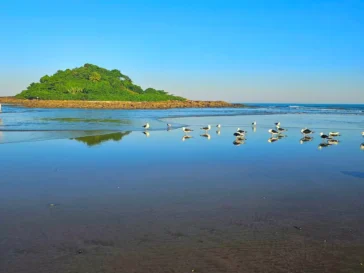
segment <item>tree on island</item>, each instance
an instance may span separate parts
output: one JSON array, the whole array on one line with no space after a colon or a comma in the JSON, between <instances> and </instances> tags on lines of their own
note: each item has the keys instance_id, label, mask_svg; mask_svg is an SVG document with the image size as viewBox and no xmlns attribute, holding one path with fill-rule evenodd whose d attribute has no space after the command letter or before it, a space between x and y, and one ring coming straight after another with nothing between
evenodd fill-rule
<instances>
[{"instance_id":1,"label":"tree on island","mask_svg":"<svg viewBox=\"0 0 364 273\"><path fill-rule=\"evenodd\" d=\"M134 84L130 78L119 71L115 69L109 70L90 64L86 64L82 67L72 69L59 70L52 76L46 75L40 78L39 82L30 84L27 89L16 95L17 98L24 99L29 99L38 98L44 100L77 100L112 101L159 101L178 100L182 101L187 99L169 94L163 90L158 90L151 88L144 90L139 86Z\"/></svg>"}]
</instances>

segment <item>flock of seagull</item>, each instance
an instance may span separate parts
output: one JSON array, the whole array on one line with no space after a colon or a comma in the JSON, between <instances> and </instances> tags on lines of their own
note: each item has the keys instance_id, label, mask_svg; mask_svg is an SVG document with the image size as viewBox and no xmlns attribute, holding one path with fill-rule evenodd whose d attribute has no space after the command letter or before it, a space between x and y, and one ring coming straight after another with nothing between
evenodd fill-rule
<instances>
[{"instance_id":1,"label":"flock of seagull","mask_svg":"<svg viewBox=\"0 0 364 273\"><path fill-rule=\"evenodd\" d=\"M333 145L337 145L340 141L336 138L340 136L340 132L330 132L327 134L320 132L320 137L323 141L319 144L318 148L321 149ZM272 135L268 140L268 142L272 143L277 141L282 138L286 137L283 133L289 130L281 127L280 122L275 122L275 129L269 129L268 132ZM233 142L234 145L239 146L245 143L247 131L237 128L236 132L233 133L233 136L235 136L235 140ZM308 128L301 129L301 134L304 136L300 139L300 143L302 144L313 140L314 131ZM182 127L182 131L186 134L182 137L182 141L192 138L192 136L188 134L195 130L186 127ZM211 125L208 125L199 129L205 132L199 136L204 137L208 139L212 138L208 133L211 129ZM150 127L149 122L142 126L145 130L143 133L149 137L149 132L147 131ZM217 131L215 132L219 135L220 134L221 124L216 125ZM256 120L251 124L253 129L255 129L257 125ZM167 130L171 129L172 125L167 123ZM364 151L364 143L362 143L360 147ZM361 135L364 137L364 130Z\"/></svg>"}]
</instances>

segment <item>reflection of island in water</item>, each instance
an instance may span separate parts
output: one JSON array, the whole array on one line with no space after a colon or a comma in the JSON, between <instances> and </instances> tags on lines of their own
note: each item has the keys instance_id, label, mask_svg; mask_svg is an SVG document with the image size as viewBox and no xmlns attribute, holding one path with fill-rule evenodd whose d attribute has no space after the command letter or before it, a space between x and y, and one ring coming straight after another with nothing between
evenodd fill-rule
<instances>
[{"instance_id":1,"label":"reflection of island in water","mask_svg":"<svg viewBox=\"0 0 364 273\"><path fill-rule=\"evenodd\" d=\"M131 133L128 131L126 132L120 132L105 134L100 135L86 136L74 138L70 138L73 140L74 140L85 143L86 145L90 147L94 146L99 145L104 142L111 141L109 140L116 141L121 141L123 137Z\"/></svg>"}]
</instances>

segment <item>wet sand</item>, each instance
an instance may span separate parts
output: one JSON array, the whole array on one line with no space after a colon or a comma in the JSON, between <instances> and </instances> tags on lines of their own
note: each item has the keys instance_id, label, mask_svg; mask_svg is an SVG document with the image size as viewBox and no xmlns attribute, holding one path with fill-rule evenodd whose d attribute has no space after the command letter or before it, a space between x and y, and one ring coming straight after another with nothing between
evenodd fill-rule
<instances>
[{"instance_id":1,"label":"wet sand","mask_svg":"<svg viewBox=\"0 0 364 273\"><path fill-rule=\"evenodd\" d=\"M268 143L267 128L258 127L255 131L249 128L246 144L237 147L232 144L235 127L222 127L220 135L211 129L211 140L200 137L199 123L204 122L202 117L193 127L192 139L181 141L183 133L180 129L168 131L151 131L148 138L141 132L132 132L118 137L113 133L109 140L105 137L54 140L1 145L0 157L2 178L0 184L0 273L86 272L287 272L361 272L364 268L364 179L364 153L358 148L363 138L352 128L342 130L341 144L318 151L319 137L308 143L299 144L300 133L290 126L286 137L275 143Z\"/></svg>"}]
</instances>

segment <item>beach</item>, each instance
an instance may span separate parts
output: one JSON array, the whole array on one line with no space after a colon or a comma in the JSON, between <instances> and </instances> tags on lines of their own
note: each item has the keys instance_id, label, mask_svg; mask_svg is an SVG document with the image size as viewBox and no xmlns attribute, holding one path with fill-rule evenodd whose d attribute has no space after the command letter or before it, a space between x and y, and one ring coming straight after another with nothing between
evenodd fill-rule
<instances>
[{"instance_id":1,"label":"beach","mask_svg":"<svg viewBox=\"0 0 364 273\"><path fill-rule=\"evenodd\" d=\"M192 110L177 117L179 110L137 112L145 110L108 110L34 109L5 105L2 113L0 167L2 178L0 184L0 273L59 272L276 272L360 272L364 258L363 169L364 152L359 148L363 138L360 134L363 115L306 114L258 115L222 115L226 110ZM340 144L319 149L321 131L327 132L334 129L341 130ZM271 135L267 132L278 119L287 130L284 137L273 143L267 142ZM312 141L301 144L300 128L307 125L316 132ZM246 140L240 146L232 145L237 127L247 130ZM141 127L147 116L151 125L149 133L145 134ZM192 129L189 139L183 139L182 124ZM211 123L210 138L204 137L201 127ZM257 121L257 127L250 127L253 120ZM76 115L81 119L87 116L88 120L75 120ZM167 130L166 123L172 123L172 128ZM222 124L220 131L215 127L218 123ZM112 123L109 111L114 111ZM129 121L116 123L116 119ZM200 116L203 112L211 116Z\"/></svg>"}]
</instances>

